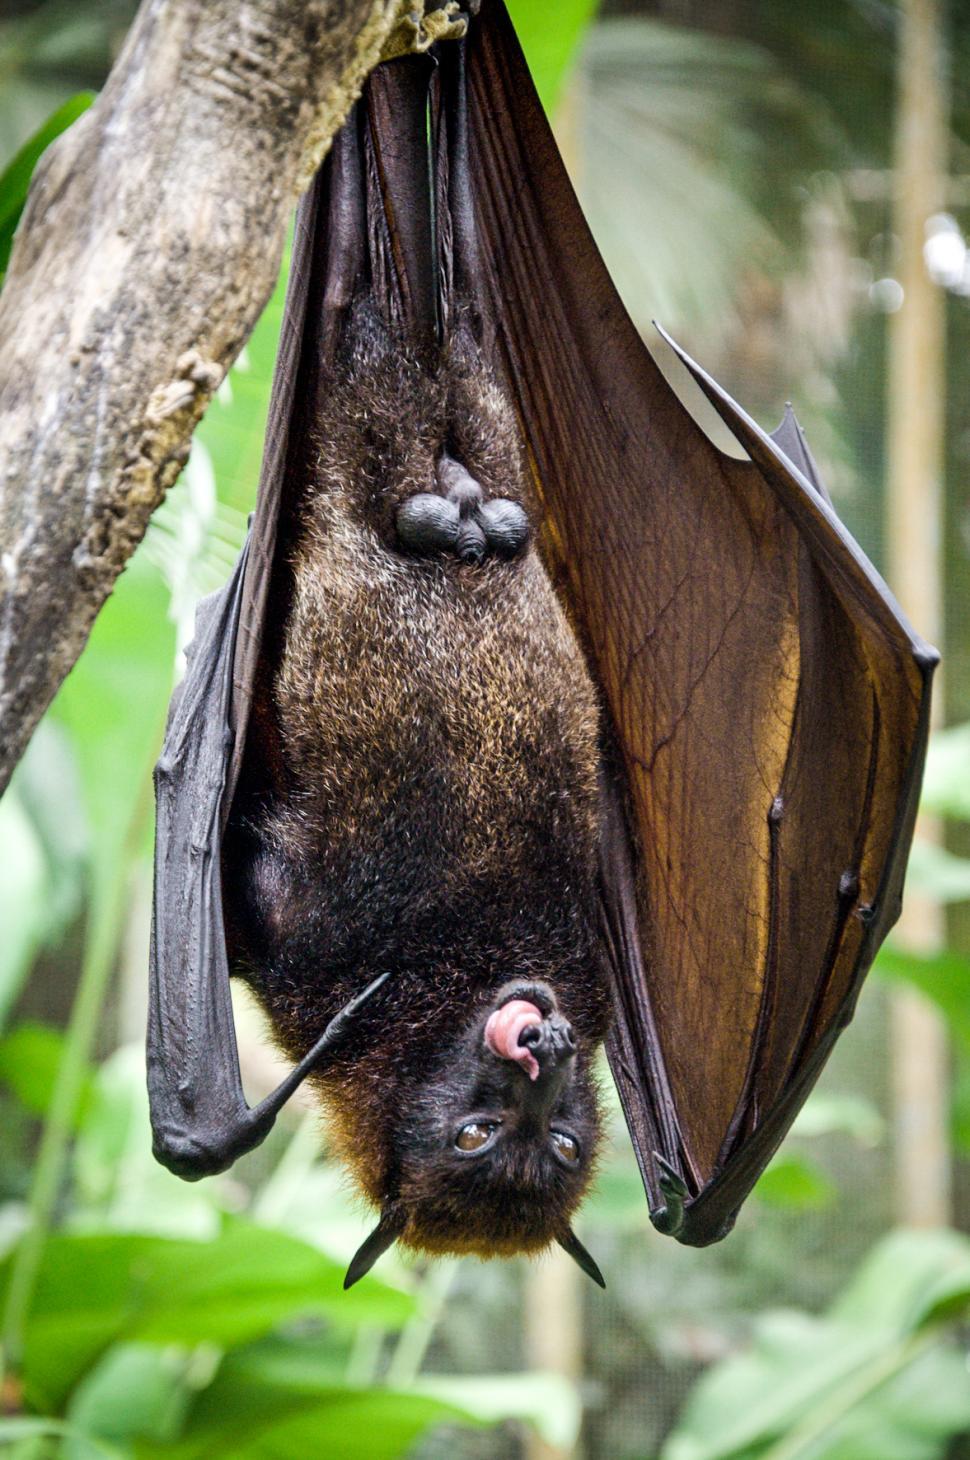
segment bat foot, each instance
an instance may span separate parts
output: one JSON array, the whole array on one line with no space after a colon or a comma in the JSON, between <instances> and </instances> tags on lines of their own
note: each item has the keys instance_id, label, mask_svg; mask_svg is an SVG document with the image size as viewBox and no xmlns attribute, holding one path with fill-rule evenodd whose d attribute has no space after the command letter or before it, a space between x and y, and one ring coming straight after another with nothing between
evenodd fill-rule
<instances>
[{"instance_id":1,"label":"bat foot","mask_svg":"<svg viewBox=\"0 0 970 1460\"><path fill-rule=\"evenodd\" d=\"M380 59L386 61L409 55L426 53L438 41L459 40L467 33L468 20L457 0L449 0L445 4L426 10L423 4L415 5L402 15L387 40Z\"/></svg>"}]
</instances>

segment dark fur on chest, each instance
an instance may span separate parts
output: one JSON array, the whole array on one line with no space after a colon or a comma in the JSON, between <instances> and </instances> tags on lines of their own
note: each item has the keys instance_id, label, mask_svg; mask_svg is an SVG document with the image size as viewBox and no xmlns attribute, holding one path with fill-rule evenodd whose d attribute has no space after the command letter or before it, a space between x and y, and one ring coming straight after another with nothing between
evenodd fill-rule
<instances>
[{"instance_id":1,"label":"dark fur on chest","mask_svg":"<svg viewBox=\"0 0 970 1460\"><path fill-rule=\"evenodd\" d=\"M511 978L542 978L553 985L578 1032L595 1042L605 1033L606 999L593 945L598 737L596 705L584 663L536 553L470 566L453 556L413 557L402 550L394 532L395 511L413 493L431 491L442 452L460 461L491 497L511 498L534 510L525 493L514 421L498 389L461 333L446 356L428 363L392 346L382 326L362 310L330 398L314 476L290 520L276 599L288 608L267 642L254 721L226 844L224 880L234 970L252 982L291 1054L302 1054L349 995L385 969L393 978L365 1012L322 1086L334 1104L355 1106L354 1127L378 1085L385 1127L395 1100L420 1087L441 1051L442 1030L462 1022ZM352 1138L376 1169L387 1166L375 1131Z\"/></svg>"}]
</instances>

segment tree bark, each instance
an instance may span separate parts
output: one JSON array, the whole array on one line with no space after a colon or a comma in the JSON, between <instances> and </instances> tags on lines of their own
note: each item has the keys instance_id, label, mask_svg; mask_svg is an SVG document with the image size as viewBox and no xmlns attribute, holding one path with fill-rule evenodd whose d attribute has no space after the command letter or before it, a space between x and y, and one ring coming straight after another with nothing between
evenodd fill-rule
<instances>
[{"instance_id":1,"label":"tree bark","mask_svg":"<svg viewBox=\"0 0 970 1460\"><path fill-rule=\"evenodd\" d=\"M35 176L0 301L0 793L45 708L83 647L95 616L159 501L187 458L192 430L253 327L276 280L291 205L310 179L370 70L416 5L397 0L144 0L121 55L95 105L46 152Z\"/></svg>"}]
</instances>

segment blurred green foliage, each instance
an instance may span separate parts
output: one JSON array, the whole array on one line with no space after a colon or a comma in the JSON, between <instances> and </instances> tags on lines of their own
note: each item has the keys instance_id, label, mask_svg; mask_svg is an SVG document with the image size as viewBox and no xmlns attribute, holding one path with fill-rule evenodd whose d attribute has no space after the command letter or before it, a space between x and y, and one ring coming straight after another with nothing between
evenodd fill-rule
<instances>
[{"instance_id":1,"label":"blurred green foliage","mask_svg":"<svg viewBox=\"0 0 970 1460\"><path fill-rule=\"evenodd\" d=\"M937 1460L954 1433L970 1428L970 1396L966 1360L953 1341L953 1316L970 1311L970 1240L955 1233L898 1232L884 1239L866 1260L844 1292L821 1318L790 1312L765 1313L756 1321L752 1349L713 1368L696 1387L682 1420L661 1451L661 1460L816 1460Z\"/></svg>"},{"instance_id":2,"label":"blurred green foliage","mask_svg":"<svg viewBox=\"0 0 970 1460\"><path fill-rule=\"evenodd\" d=\"M33 171L40 157L54 139L77 119L92 103L94 96L92 92L82 92L71 98L55 111L31 138L27 141L0 175L0 286L6 271L14 234L22 212Z\"/></svg>"}]
</instances>

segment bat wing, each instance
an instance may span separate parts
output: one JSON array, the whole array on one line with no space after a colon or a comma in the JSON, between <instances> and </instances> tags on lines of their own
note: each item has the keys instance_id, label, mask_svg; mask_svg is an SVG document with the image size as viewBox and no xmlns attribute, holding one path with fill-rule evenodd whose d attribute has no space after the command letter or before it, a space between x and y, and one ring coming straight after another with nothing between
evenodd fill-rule
<instances>
[{"instance_id":1,"label":"bat wing","mask_svg":"<svg viewBox=\"0 0 970 1460\"><path fill-rule=\"evenodd\" d=\"M284 320L271 400L257 507L239 563L226 587L201 604L185 677L173 700L163 747L155 772L156 802L155 876L147 1049L148 1081L155 1154L162 1163L188 1180L218 1172L264 1139L283 1104L339 1037L356 1010L385 980L379 978L340 1012L278 1088L251 1110L243 1094L231 1002L221 882L223 833L239 775L268 606L278 526L290 479L300 470L307 443L305 412L312 410L319 373L333 339L324 324L338 319L346 260L335 255L352 237L355 229L316 229L318 211L328 203L332 174L348 160L345 147L329 162L298 210ZM310 350L304 336L309 306L317 311ZM319 290L325 277L330 290L330 308L323 308Z\"/></svg>"},{"instance_id":2,"label":"bat wing","mask_svg":"<svg viewBox=\"0 0 970 1460\"><path fill-rule=\"evenodd\" d=\"M256 730L257 752L273 752L259 723L261 658L274 653L287 602L286 536L314 462L316 434L348 312L363 293L370 293L419 349L436 330L430 179L427 162L428 57L379 68L297 212L289 279L256 507L244 553L229 584L201 607L184 680L174 699L156 775L155 891L151 955L148 1042L148 1079L155 1154L166 1166L190 1180L224 1169L265 1137L282 1105L340 1036L357 1009L386 981L384 973L340 1011L278 1089L252 1110L243 1096L233 1021L221 876L224 833L242 770L248 731Z\"/></svg>"},{"instance_id":3,"label":"bat wing","mask_svg":"<svg viewBox=\"0 0 970 1460\"><path fill-rule=\"evenodd\" d=\"M898 911L928 728L929 681L937 655L914 635L881 580L834 514L793 417L770 438L682 353L681 358L750 457L739 461L717 450L679 401L640 340L609 279L570 186L501 0L486 0L467 44L467 116L482 312L490 318L545 513L543 553L602 691L614 742L604 757L603 922L613 985L615 1024L608 1051L656 1225L695 1245L721 1237L796 1114L852 1009L862 978Z\"/></svg>"}]
</instances>

